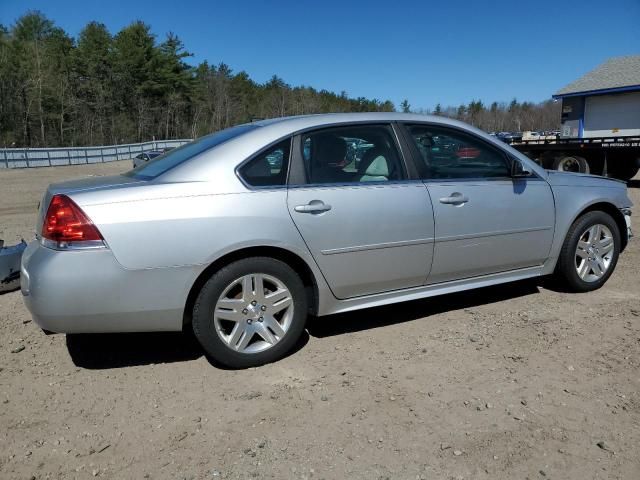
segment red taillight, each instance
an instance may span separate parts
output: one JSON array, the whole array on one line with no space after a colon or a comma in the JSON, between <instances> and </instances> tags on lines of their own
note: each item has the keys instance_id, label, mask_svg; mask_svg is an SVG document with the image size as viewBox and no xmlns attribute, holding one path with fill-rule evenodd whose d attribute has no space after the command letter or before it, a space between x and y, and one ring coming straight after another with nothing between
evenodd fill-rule
<instances>
[{"instance_id":1,"label":"red taillight","mask_svg":"<svg viewBox=\"0 0 640 480\"><path fill-rule=\"evenodd\" d=\"M57 243L65 243L91 241L103 241L103 237L93 223L78 206L70 198L65 195L54 195L47 210L42 229L42 237Z\"/></svg>"}]
</instances>

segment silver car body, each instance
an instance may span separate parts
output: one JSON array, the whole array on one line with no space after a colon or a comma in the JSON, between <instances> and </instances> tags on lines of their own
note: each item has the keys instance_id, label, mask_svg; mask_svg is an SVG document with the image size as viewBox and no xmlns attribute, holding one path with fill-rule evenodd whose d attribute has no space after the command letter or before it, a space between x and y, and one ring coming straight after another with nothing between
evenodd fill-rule
<instances>
[{"instance_id":1,"label":"silver car body","mask_svg":"<svg viewBox=\"0 0 640 480\"><path fill-rule=\"evenodd\" d=\"M626 221L620 210L631 207L624 183L595 176L549 172L499 140L465 124L440 117L389 113L307 115L259 122L258 127L202 153L150 181L129 176L102 177L51 185L42 201L37 232L52 195L63 192L82 208L102 233L108 248L60 251L45 247L38 238L30 243L23 256L21 278L23 296L37 323L47 331L68 332L180 331L189 315L190 300L200 284L221 261L248 253L279 252L297 260L313 277L314 302L311 309L319 316L552 274L564 239L571 224L581 213L597 204L610 210L621 226ZM516 159L534 174L520 179L439 181L411 179L395 182L253 188L243 183L235 168L262 148L297 133L331 125L395 122L424 123L454 127L479 137ZM297 212L296 207L318 200L332 205L332 210L318 216ZM461 207L437 201L458 192L470 199ZM631 231L623 228L623 245Z\"/></svg>"}]
</instances>

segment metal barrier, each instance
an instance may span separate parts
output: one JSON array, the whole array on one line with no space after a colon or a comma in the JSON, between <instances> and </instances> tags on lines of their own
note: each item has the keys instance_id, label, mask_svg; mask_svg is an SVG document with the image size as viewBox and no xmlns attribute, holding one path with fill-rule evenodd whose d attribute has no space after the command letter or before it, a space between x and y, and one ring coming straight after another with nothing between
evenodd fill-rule
<instances>
[{"instance_id":1,"label":"metal barrier","mask_svg":"<svg viewBox=\"0 0 640 480\"><path fill-rule=\"evenodd\" d=\"M177 147L191 141L191 139L179 139L177 140L160 140L140 143L105 146L87 147L53 148L12 148L0 149L0 169L7 168L23 168L100 163L131 159L140 153L155 150L171 147Z\"/></svg>"}]
</instances>

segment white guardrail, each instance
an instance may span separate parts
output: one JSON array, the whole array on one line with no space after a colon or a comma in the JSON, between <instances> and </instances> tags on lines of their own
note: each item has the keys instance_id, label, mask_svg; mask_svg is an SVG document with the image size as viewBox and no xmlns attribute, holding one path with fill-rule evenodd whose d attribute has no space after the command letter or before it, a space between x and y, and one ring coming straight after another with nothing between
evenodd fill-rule
<instances>
[{"instance_id":1,"label":"white guardrail","mask_svg":"<svg viewBox=\"0 0 640 480\"><path fill-rule=\"evenodd\" d=\"M104 146L57 148L0 148L0 169L9 168L23 168L89 164L131 159L140 153L170 147L177 147L191 141L190 139L179 139L175 140L159 140L140 143Z\"/></svg>"}]
</instances>

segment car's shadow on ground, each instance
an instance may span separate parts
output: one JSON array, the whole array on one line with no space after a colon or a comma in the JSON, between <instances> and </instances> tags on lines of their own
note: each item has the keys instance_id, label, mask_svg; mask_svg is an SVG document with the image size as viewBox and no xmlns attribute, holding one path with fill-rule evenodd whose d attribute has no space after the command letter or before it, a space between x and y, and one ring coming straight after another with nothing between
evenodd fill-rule
<instances>
[{"instance_id":1,"label":"car's shadow on ground","mask_svg":"<svg viewBox=\"0 0 640 480\"><path fill-rule=\"evenodd\" d=\"M70 334L66 335L67 348L74 364L79 367L89 369L108 369L134 366L171 363L195 360L204 356L212 366L222 369L229 368L218 363L213 359L207 356L190 329L185 329L185 332L137 333L98 334ZM305 331L288 356L292 355L304 347L309 339L309 334Z\"/></svg>"},{"instance_id":2,"label":"car's shadow on ground","mask_svg":"<svg viewBox=\"0 0 640 480\"><path fill-rule=\"evenodd\" d=\"M321 338L352 332L373 329L410 321L450 311L474 307L539 293L540 280L527 280L514 283L500 285L424 299L317 318L311 316L307 325L307 330L289 355L293 355L304 347L309 340L309 336ZM193 334L188 331L184 333L141 333L66 335L67 347L74 365L88 369L104 369L163 363L183 362L197 359L205 354ZM206 357L210 364L218 368L226 368L211 359ZM553 289L553 285L545 281L545 287Z\"/></svg>"},{"instance_id":3,"label":"car's shadow on ground","mask_svg":"<svg viewBox=\"0 0 640 480\"><path fill-rule=\"evenodd\" d=\"M627 182L628 189L629 188L640 188L640 180L631 180Z\"/></svg>"},{"instance_id":4,"label":"car's shadow on ground","mask_svg":"<svg viewBox=\"0 0 640 480\"><path fill-rule=\"evenodd\" d=\"M160 363L168 363L179 362L197 359L203 355L203 351L193 335L176 332L161 333L130 333L108 334L67 334L66 339L67 347L73 363L77 366L90 369L98 369L113 368Z\"/></svg>"}]
</instances>

